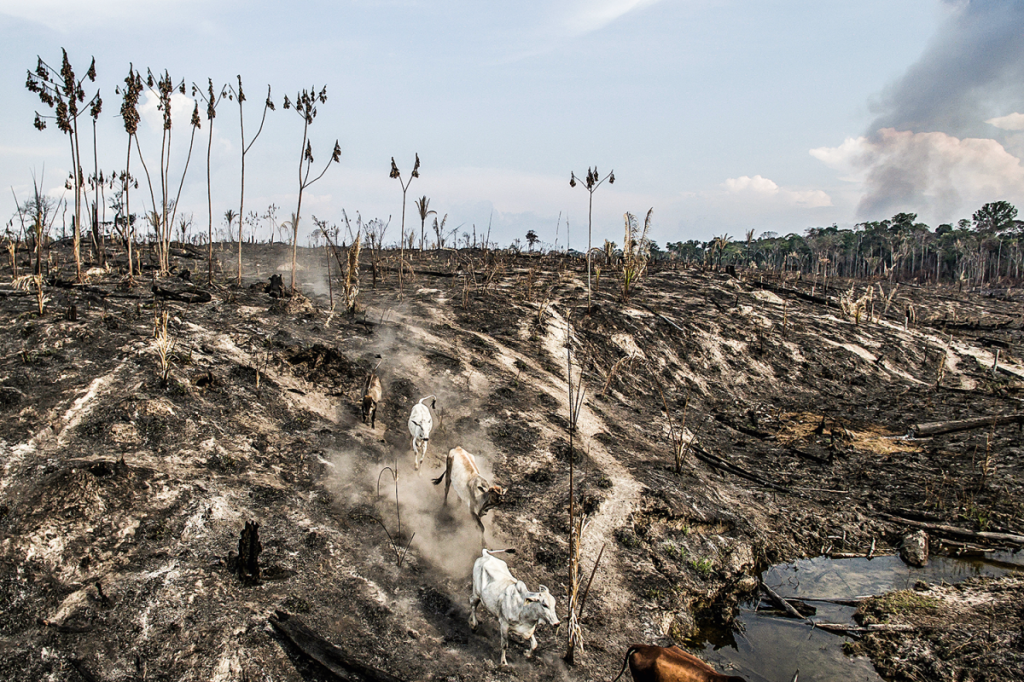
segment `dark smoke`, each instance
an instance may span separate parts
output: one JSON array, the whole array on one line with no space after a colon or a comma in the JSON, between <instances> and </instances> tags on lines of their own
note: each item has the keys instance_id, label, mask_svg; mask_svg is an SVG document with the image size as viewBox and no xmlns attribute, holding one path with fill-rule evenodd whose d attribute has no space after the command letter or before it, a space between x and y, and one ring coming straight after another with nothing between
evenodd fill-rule
<instances>
[{"instance_id":1,"label":"dark smoke","mask_svg":"<svg viewBox=\"0 0 1024 682\"><path fill-rule=\"evenodd\" d=\"M871 136L884 127L921 132L943 132L958 137L993 137L997 131L984 120L1019 110L1024 97L1024 4L1018 0L974 0L969 2L947 3L957 5L957 11L940 30L922 56L903 77L887 89L875 107L878 115L867 133Z\"/></svg>"},{"instance_id":2,"label":"dark smoke","mask_svg":"<svg viewBox=\"0 0 1024 682\"><path fill-rule=\"evenodd\" d=\"M966 138L990 138L1005 146L1013 135L984 122L991 118L1022 111L1024 100L1024 4L1019 0L976 0L953 2L946 2L956 9L933 39L919 60L896 82L887 88L873 107L877 114L867 133L867 139L878 155L870 159L866 193L857 211L862 217L879 218L888 211L916 210L933 203L936 192L950 172L949 164L957 161L941 154L930 154L926 143L891 145L883 129L920 133L942 133L962 140ZM948 212L955 209L958 197L946 194L935 208Z\"/></svg>"}]
</instances>

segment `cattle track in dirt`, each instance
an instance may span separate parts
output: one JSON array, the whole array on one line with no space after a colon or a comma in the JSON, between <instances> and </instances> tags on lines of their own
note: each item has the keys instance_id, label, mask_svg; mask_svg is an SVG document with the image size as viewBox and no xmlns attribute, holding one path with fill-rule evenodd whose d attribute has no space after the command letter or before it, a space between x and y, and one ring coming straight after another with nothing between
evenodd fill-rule
<instances>
[{"instance_id":1,"label":"cattle track in dirt","mask_svg":"<svg viewBox=\"0 0 1024 682\"><path fill-rule=\"evenodd\" d=\"M595 436L609 431L602 418L592 411L585 398L576 427L583 442L578 446L613 484L605 495L597 512L588 517L587 529L582 538L582 552L585 566L593 566L602 547L606 546L598 589L613 607L625 609L628 591L622 588L620 571L608 572L618 554L613 532L627 523L639 500L641 486L628 471ZM556 375L535 358L511 348L491 336L460 326L451 315L437 311L436 322L450 326L454 332L475 337L497 348L496 358L488 359L509 373L517 373L517 363L523 364L542 379L531 384L532 389L541 390L559 403L558 413L568 421L568 378ZM552 309L545 325L542 346L556 367L565 367L565 320ZM422 321L398 312L396 319L412 328L423 328ZM588 394L593 395L593 387L588 387ZM557 437L558 433L552 432L548 437Z\"/></svg>"}]
</instances>

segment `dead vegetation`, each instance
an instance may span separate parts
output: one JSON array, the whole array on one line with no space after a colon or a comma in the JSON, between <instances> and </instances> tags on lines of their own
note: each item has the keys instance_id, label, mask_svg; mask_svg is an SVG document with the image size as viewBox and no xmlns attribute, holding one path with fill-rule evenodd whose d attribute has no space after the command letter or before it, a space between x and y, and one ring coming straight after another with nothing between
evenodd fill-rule
<instances>
[{"instance_id":1,"label":"dead vegetation","mask_svg":"<svg viewBox=\"0 0 1024 682\"><path fill-rule=\"evenodd\" d=\"M874 297L857 322L842 311L840 291L865 291L866 283L816 283L646 263L646 274L624 303L622 266L607 263L587 305L586 262L557 255L410 251L404 299L396 303L399 265L367 229L374 286L360 290L355 313L331 318L322 251L310 251L295 285L309 296L272 298L261 281L211 288L205 303L160 295L185 291L174 277L159 278L150 289L123 286L115 268L80 285L53 276L44 284L53 301L40 313L33 292L0 284L0 307L10 323L0 337L0 631L0 678L71 678L76 664L100 679L250 679L331 679L270 623L279 611L300 615L304 642L327 641L364 665L400 679L506 679L492 669L493 629L473 635L466 624L470 565L479 552L479 531L460 517L441 514L438 490L413 472L405 422L422 395L437 394L438 419L425 467L435 474L448 448L464 445L508 492L487 518L488 543L517 547L512 571L529 584L550 584L562 615L571 603L580 641L569 669L560 661L564 633L540 630L540 660L515 664L516 679L611 678L629 642L669 637L684 641L707 617L726 623L757 572L771 563L828 552L892 551L911 521L932 523L934 535L973 552L1024 532L1020 422L1022 387L1020 302L1016 293L902 286ZM232 569L244 525L259 523L259 579L244 584ZM389 359L379 370L383 391L375 430L360 423L361 389L379 354ZM289 246L255 246L249 272L276 273L291 262ZM962 421L989 417L973 427L907 438L913 426ZM208 254L171 248L178 266L198 271ZM375 488L386 466L397 473L394 498ZM983 619L962 628L976 643L984 640ZM71 263L69 244L54 247L55 257ZM13 261L24 274L28 252L22 247ZM1017 592L997 593L1020 607ZM74 302L75 321L60 313ZM942 528L973 532L970 540Z\"/></svg>"}]
</instances>

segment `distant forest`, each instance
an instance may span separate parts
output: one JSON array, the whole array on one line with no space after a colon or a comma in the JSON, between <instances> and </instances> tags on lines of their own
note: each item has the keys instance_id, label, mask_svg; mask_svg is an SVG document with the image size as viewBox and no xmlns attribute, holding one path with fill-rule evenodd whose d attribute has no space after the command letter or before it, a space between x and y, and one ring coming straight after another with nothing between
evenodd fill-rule
<instances>
[{"instance_id":1,"label":"distant forest","mask_svg":"<svg viewBox=\"0 0 1024 682\"><path fill-rule=\"evenodd\" d=\"M894 280L927 282L950 281L973 285L1019 280L1024 250L1024 221L1017 220L1017 210L1010 202L1001 201L986 204L967 219L933 228L917 220L917 213L899 213L887 220L859 223L852 229L841 229L836 226L808 228L802 236L793 232L783 237L773 232L765 232L756 237L754 230L747 231L744 240L734 239L726 234L705 242L698 240L668 243L663 251L654 246L651 251L659 258L665 257L716 266L733 265L758 268L774 272L797 272L824 277L884 277Z\"/></svg>"}]
</instances>

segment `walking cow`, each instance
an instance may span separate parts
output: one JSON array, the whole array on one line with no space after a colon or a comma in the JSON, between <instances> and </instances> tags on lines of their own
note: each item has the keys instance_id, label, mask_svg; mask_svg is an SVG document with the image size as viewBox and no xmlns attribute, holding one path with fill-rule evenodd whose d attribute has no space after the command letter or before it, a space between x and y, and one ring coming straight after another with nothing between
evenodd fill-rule
<instances>
[{"instance_id":1,"label":"walking cow","mask_svg":"<svg viewBox=\"0 0 1024 682\"><path fill-rule=\"evenodd\" d=\"M479 623L475 614L481 601L488 611L499 619L501 643L500 664L507 665L506 655L509 631L529 641L530 648L526 656L531 658L538 645L534 633L538 624L546 623L557 627L560 623L555 610L555 598L543 584L536 593L529 591L524 583L512 576L506 563L491 554L502 552L514 553L514 550L488 550L483 548L481 557L476 560L473 569L473 591L470 601L470 612L469 624L474 631Z\"/></svg>"}]
</instances>

